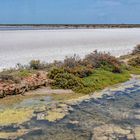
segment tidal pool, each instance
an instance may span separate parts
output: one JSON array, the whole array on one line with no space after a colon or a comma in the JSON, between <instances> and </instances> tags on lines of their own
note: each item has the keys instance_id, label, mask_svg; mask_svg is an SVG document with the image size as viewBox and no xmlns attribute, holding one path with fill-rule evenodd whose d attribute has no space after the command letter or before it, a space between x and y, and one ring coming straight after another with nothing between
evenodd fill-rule
<instances>
[{"instance_id":1,"label":"tidal pool","mask_svg":"<svg viewBox=\"0 0 140 140\"><path fill-rule=\"evenodd\" d=\"M63 103L57 103L57 107L53 105L54 111L53 117L57 111L59 120L51 121L47 120L44 116L50 115L46 110L47 107L50 112L49 105L45 104L45 108L40 110L34 111L34 114L31 119L26 121L21 124L13 124L6 126L0 126L0 134L5 132L6 134L18 132L15 139L20 140L103 140L107 139L128 140L140 140L140 134L139 136L140 128L140 79L133 78L129 81L115 86L110 88L108 88L102 91L104 94L102 98L96 98L87 99L74 105L72 105L66 114L66 116L62 116L64 112L61 109L62 105L63 107L67 106ZM45 98L44 102L49 102L52 98ZM63 109L66 111L68 108ZM51 101L55 103L57 101ZM15 138L12 136L11 134L11 138Z\"/></svg>"}]
</instances>

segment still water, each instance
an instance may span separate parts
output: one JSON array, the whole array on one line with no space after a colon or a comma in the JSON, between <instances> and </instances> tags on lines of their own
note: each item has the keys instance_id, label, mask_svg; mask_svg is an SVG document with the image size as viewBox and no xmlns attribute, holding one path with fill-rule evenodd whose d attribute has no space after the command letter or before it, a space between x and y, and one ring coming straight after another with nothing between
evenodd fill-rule
<instances>
[{"instance_id":1,"label":"still water","mask_svg":"<svg viewBox=\"0 0 140 140\"><path fill-rule=\"evenodd\" d=\"M105 137L111 140L115 139L116 140L130 140L129 138L131 137L131 140L140 140L140 134L139 136L140 128L140 79L133 79L119 86L120 87L112 88L108 89L101 92L110 93L110 95L104 94L103 98L96 99L92 99L84 101L77 105L71 106L73 107L73 111L63 119L55 123L50 123L46 121L37 121L33 119L28 127L30 128L35 127L40 127L41 129L31 132L21 138L27 140L35 140L39 139L44 140L96 140L103 140Z\"/></svg>"},{"instance_id":2,"label":"still water","mask_svg":"<svg viewBox=\"0 0 140 140\"><path fill-rule=\"evenodd\" d=\"M0 126L1 132L11 133L17 133L18 130L22 132L27 129L27 133L20 136L19 137L15 134L14 137L18 140L103 140L107 139L114 140L140 140L140 99L140 79L133 78L129 81L113 87L108 88L104 90L99 94L103 93L103 97L95 99L96 98L91 98L83 101L77 104L71 106L72 109L68 111L70 112L64 118L54 122L50 122L44 119L37 119L37 115L45 113L45 111L38 111L34 112L35 115L28 121L23 123L19 125L13 124L6 126ZM55 102L48 96L44 98L43 103L39 98L33 99L27 99L16 105L10 107L12 108L17 107L21 107L26 108L27 106L31 107L32 106L39 106L39 104L44 104L48 108L49 104Z\"/></svg>"}]
</instances>

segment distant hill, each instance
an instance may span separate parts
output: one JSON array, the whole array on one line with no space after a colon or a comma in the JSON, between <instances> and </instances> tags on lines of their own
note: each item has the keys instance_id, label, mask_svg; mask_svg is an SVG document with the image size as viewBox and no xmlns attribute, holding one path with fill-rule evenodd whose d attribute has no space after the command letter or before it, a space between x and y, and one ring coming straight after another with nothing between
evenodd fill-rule
<instances>
[{"instance_id":1,"label":"distant hill","mask_svg":"<svg viewBox=\"0 0 140 140\"><path fill-rule=\"evenodd\" d=\"M0 28L2 29L3 28L21 28L21 26L24 30L24 28L26 29L30 28L29 29L33 28L32 29L36 28L37 29L72 29L70 28L74 29L78 29L76 28L80 29L84 28L88 29L89 27L89 29L100 28L140 28L140 24L0 24Z\"/></svg>"}]
</instances>

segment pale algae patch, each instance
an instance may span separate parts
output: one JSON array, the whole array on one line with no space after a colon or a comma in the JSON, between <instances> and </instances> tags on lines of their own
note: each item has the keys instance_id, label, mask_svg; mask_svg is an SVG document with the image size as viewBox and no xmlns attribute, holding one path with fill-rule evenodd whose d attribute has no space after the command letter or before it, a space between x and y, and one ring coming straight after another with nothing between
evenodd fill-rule
<instances>
[{"instance_id":1,"label":"pale algae patch","mask_svg":"<svg viewBox=\"0 0 140 140\"><path fill-rule=\"evenodd\" d=\"M12 138L10 139L17 137L18 136L19 137L29 132L29 130L25 129L21 129L23 130L19 130L15 132L0 132L0 138L5 139L7 139Z\"/></svg>"},{"instance_id":2,"label":"pale algae patch","mask_svg":"<svg viewBox=\"0 0 140 140\"><path fill-rule=\"evenodd\" d=\"M67 115L69 111L68 110L68 105L64 104L59 104L59 107L57 107L47 111L47 115L44 116L44 120L46 120L50 122L54 122L58 120L62 119Z\"/></svg>"},{"instance_id":3,"label":"pale algae patch","mask_svg":"<svg viewBox=\"0 0 140 140\"><path fill-rule=\"evenodd\" d=\"M60 112L62 111L57 110L53 111L49 111L47 116L44 118L50 122L53 122L61 119L65 117L64 116L67 114Z\"/></svg>"},{"instance_id":4,"label":"pale algae patch","mask_svg":"<svg viewBox=\"0 0 140 140\"><path fill-rule=\"evenodd\" d=\"M134 135L132 133L131 135L131 130L127 129L124 129L119 126L112 124L106 124L95 128L93 131L94 134L92 140L106 140L111 139L109 140L117 139L117 137L113 134L115 134L120 137L122 136L126 136L128 140L130 140L129 138L135 139Z\"/></svg>"},{"instance_id":5,"label":"pale algae patch","mask_svg":"<svg viewBox=\"0 0 140 140\"><path fill-rule=\"evenodd\" d=\"M140 140L140 126L138 127L136 127L135 130L135 136L137 140Z\"/></svg>"},{"instance_id":6,"label":"pale algae patch","mask_svg":"<svg viewBox=\"0 0 140 140\"><path fill-rule=\"evenodd\" d=\"M21 109L8 109L1 111L0 112L0 125L3 126L14 124L21 124L31 119L33 114L33 110L32 110L28 108L23 108Z\"/></svg>"}]
</instances>

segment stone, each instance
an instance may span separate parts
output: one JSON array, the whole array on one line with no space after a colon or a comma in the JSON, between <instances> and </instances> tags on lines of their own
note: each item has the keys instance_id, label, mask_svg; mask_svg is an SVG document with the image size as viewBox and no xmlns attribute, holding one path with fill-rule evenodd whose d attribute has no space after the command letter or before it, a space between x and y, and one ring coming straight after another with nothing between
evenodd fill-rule
<instances>
[{"instance_id":1,"label":"stone","mask_svg":"<svg viewBox=\"0 0 140 140\"><path fill-rule=\"evenodd\" d=\"M127 139L130 140L134 140L135 138L133 134L129 134L128 136L127 134Z\"/></svg>"},{"instance_id":2,"label":"stone","mask_svg":"<svg viewBox=\"0 0 140 140\"><path fill-rule=\"evenodd\" d=\"M34 74L28 77L21 79L20 83L18 83L18 84L13 81L9 80L0 80L0 97L4 97L8 95L24 94L26 92L24 91L33 90L39 88L41 86L46 86L46 83L51 81L47 80L47 77L45 72L39 72L36 74Z\"/></svg>"},{"instance_id":3,"label":"stone","mask_svg":"<svg viewBox=\"0 0 140 140\"><path fill-rule=\"evenodd\" d=\"M45 115L43 113L39 113L38 115L37 113L37 120L44 120Z\"/></svg>"},{"instance_id":4,"label":"stone","mask_svg":"<svg viewBox=\"0 0 140 140\"><path fill-rule=\"evenodd\" d=\"M77 120L73 121L69 121L69 123L74 124L79 124L79 121L75 121Z\"/></svg>"},{"instance_id":5,"label":"stone","mask_svg":"<svg viewBox=\"0 0 140 140\"><path fill-rule=\"evenodd\" d=\"M140 127L136 127L134 131L135 132L135 136L136 140L140 140Z\"/></svg>"},{"instance_id":6,"label":"stone","mask_svg":"<svg viewBox=\"0 0 140 140\"><path fill-rule=\"evenodd\" d=\"M129 138L133 136L129 134L131 134L131 130L125 129L120 127L120 126L112 124L106 124L104 125L99 126L95 128L94 127L93 134L93 138L91 139L96 140L100 140L111 139L109 140L117 139L118 137L124 137L128 136ZM117 137L115 136L119 136Z\"/></svg>"}]
</instances>

